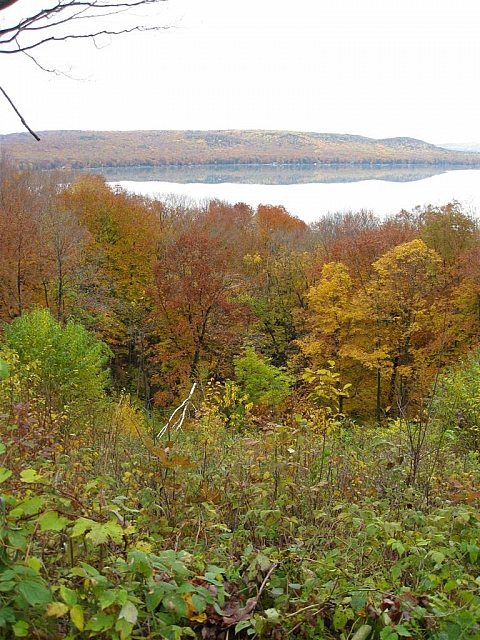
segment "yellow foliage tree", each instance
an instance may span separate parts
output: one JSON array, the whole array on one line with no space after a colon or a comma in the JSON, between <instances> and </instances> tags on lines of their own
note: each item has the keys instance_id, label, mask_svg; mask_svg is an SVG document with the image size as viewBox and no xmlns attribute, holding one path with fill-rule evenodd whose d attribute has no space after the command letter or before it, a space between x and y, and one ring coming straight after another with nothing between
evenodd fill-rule
<instances>
[{"instance_id":1,"label":"yellow foliage tree","mask_svg":"<svg viewBox=\"0 0 480 640\"><path fill-rule=\"evenodd\" d=\"M320 282L315 286L311 287L308 294L309 314L308 325L310 330L307 336L298 343L303 354L307 359L311 368L326 367L329 361L335 361L335 371L343 381L348 381L350 385L355 385L355 360L350 356L349 348L355 335L360 331L362 315L362 311L355 302L356 285L352 279L346 266L339 262L333 262L323 265ZM339 410L342 414L344 396L339 396Z\"/></svg>"},{"instance_id":2,"label":"yellow foliage tree","mask_svg":"<svg viewBox=\"0 0 480 640\"><path fill-rule=\"evenodd\" d=\"M438 325L435 303L435 293L438 289L442 269L440 257L421 240L417 239L398 246L386 253L373 264L374 273L366 288L366 300L376 335L375 344L377 356L382 355L384 371L386 364L390 374L390 383L388 395L388 405L392 404L396 398L400 412L405 410L409 397L409 388L414 380L418 380L421 373L428 373L431 363L431 358L427 357L429 345L435 337L435 329Z\"/></svg>"}]
</instances>

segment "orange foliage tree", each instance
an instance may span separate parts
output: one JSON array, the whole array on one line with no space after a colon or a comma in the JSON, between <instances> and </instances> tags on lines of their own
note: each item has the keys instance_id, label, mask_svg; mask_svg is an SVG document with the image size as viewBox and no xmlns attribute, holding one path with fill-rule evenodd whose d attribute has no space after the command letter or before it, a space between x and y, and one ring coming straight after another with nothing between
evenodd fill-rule
<instances>
[{"instance_id":1,"label":"orange foliage tree","mask_svg":"<svg viewBox=\"0 0 480 640\"><path fill-rule=\"evenodd\" d=\"M115 355L113 366L115 378L122 384L135 383L137 393L148 398L150 394L149 375L146 369L146 353L149 328L147 320L151 311L151 302L149 294L153 281L153 265L158 256L162 234L157 209L149 201L119 189L115 191L109 188L102 177L86 175L79 178L63 193L63 206L77 214L89 233L90 241L85 249L78 294L77 314L92 324L99 335L112 349Z\"/></svg>"},{"instance_id":2,"label":"orange foliage tree","mask_svg":"<svg viewBox=\"0 0 480 640\"><path fill-rule=\"evenodd\" d=\"M155 348L156 358L160 366L156 380L158 388L156 399L160 405L172 399L172 395L189 379L198 379L201 375L201 369L205 368L209 375L218 375L242 342L247 314L242 298L244 291L243 280L240 274L232 267L230 251L220 238L211 237L198 226L182 233L168 246L154 268L155 284L153 293L155 304L154 318L157 324L158 342Z\"/></svg>"},{"instance_id":3,"label":"orange foliage tree","mask_svg":"<svg viewBox=\"0 0 480 640\"><path fill-rule=\"evenodd\" d=\"M35 189L35 175L28 171L19 171L3 157L0 161L0 235L2 239L2 249L0 257L0 316L4 319L11 319L19 315L33 304L42 302L42 269L40 265L41 255L39 244L40 228L39 218L40 202Z\"/></svg>"}]
</instances>

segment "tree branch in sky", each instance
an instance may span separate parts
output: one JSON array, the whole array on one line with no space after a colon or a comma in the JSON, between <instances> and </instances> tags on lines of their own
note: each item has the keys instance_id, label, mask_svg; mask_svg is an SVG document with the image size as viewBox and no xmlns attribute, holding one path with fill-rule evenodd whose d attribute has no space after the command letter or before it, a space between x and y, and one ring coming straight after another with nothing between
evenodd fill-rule
<instances>
[{"instance_id":1,"label":"tree branch in sky","mask_svg":"<svg viewBox=\"0 0 480 640\"><path fill-rule=\"evenodd\" d=\"M0 0L0 54L13 54L22 53L27 56L44 71L56 71L52 69L48 69L35 58L38 48L49 43L62 42L78 39L90 39L97 45L96 39L105 36L115 36L140 31L148 31L164 29L167 27L150 22L146 24L140 23L143 18L128 12L164 2L166 0L104 0L58 0L49 5L46 1L40 4L48 5L21 16L20 12L22 5L29 6L24 0ZM1 91L30 133L38 140L38 136L30 129L16 107L2 87Z\"/></svg>"},{"instance_id":2,"label":"tree branch in sky","mask_svg":"<svg viewBox=\"0 0 480 640\"><path fill-rule=\"evenodd\" d=\"M9 24L9 11L1 15L6 17L0 27L0 53L10 54L30 51L49 42L65 41L70 39L87 38L91 39L103 35L118 35L135 31L158 30L165 26L138 24L138 16L128 24L124 26L103 26L99 29L97 21L113 20L121 14L127 15L130 10L157 4L166 0L126 0L119 2L108 0L58 0L55 4L38 10L32 14L18 19L17 12ZM22 0L0 0L0 12L16 4L16 8L22 4Z\"/></svg>"},{"instance_id":3,"label":"tree branch in sky","mask_svg":"<svg viewBox=\"0 0 480 640\"><path fill-rule=\"evenodd\" d=\"M38 141L40 141L40 137L30 128L21 114L11 99L2 87L0 85L0 91L5 97L13 109L20 119L23 125L34 138ZM17 0L12 0L15 1Z\"/></svg>"}]
</instances>

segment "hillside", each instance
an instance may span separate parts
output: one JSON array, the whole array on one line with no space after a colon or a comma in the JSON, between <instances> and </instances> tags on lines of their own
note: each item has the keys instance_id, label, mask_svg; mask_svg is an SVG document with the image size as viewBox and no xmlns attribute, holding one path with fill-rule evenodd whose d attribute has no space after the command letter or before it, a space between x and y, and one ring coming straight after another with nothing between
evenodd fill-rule
<instances>
[{"instance_id":1,"label":"hillside","mask_svg":"<svg viewBox=\"0 0 480 640\"><path fill-rule=\"evenodd\" d=\"M288 131L228 130L222 131L129 131L125 132L67 131L51 131L41 132L41 142L36 143L27 132L0 136L0 146L24 166L43 169L60 167L77 168L108 166L154 166L200 164L263 164L267 163L340 164L421 164L480 165L480 158L475 154L449 150L411 138L391 138L378 140L355 135L293 132Z\"/></svg>"}]
</instances>

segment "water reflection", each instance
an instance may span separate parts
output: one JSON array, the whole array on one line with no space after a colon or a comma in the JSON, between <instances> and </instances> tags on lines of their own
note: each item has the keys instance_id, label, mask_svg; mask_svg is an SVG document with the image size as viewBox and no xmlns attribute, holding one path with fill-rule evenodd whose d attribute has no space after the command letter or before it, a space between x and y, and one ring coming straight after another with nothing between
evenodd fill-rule
<instances>
[{"instance_id":1,"label":"water reflection","mask_svg":"<svg viewBox=\"0 0 480 640\"><path fill-rule=\"evenodd\" d=\"M105 175L110 184L117 184L134 193L162 199L183 198L197 202L213 199L219 199L230 203L243 202L255 208L260 204L282 205L292 214L308 222L312 222L331 212L366 209L380 216L397 213L402 209L410 210L417 206L433 205L440 206L455 200L460 201L466 210L474 215L480 210L480 170L445 167L357 167L322 167L310 165L290 167L278 166L195 167L173 168L122 168L105 170Z\"/></svg>"},{"instance_id":2,"label":"water reflection","mask_svg":"<svg viewBox=\"0 0 480 640\"><path fill-rule=\"evenodd\" d=\"M430 166L414 165L348 165L333 165L329 166L319 165L195 165L191 166L145 167L107 167L94 170L103 174L109 182L164 182L180 184L198 183L203 184L216 184L229 183L240 184L287 185L315 183L346 183L370 180L380 180L390 182L411 182L425 179L452 170L463 170L457 166L445 165Z\"/></svg>"}]
</instances>

